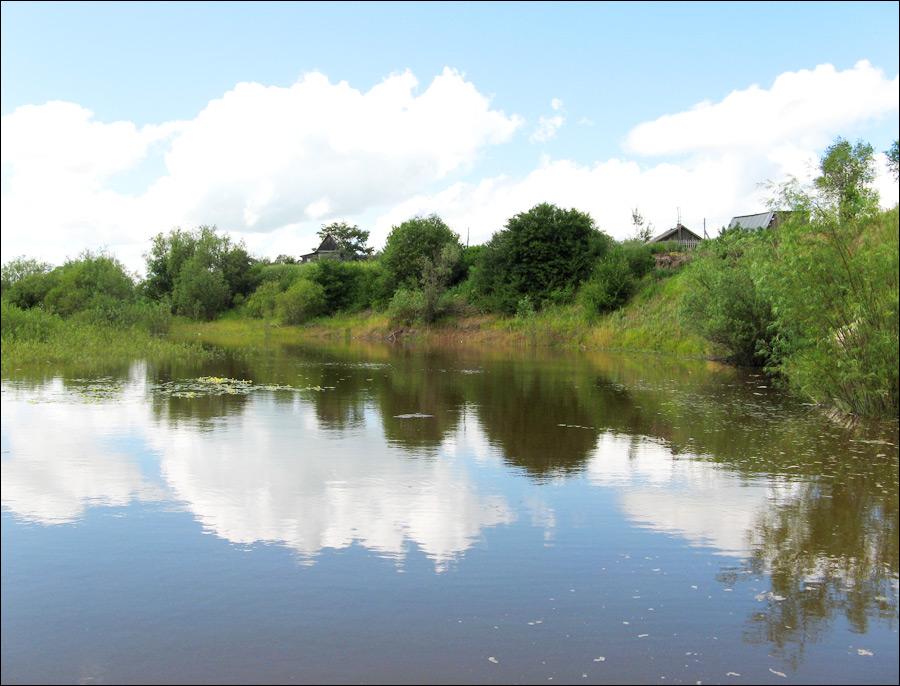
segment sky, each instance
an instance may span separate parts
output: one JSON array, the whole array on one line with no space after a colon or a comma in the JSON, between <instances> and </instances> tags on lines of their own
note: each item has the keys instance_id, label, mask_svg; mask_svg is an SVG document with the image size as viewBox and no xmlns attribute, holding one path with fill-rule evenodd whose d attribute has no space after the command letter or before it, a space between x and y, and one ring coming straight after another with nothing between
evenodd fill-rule
<instances>
[{"instance_id":1,"label":"sky","mask_svg":"<svg viewBox=\"0 0 900 686\"><path fill-rule=\"evenodd\" d=\"M1 2L0 115L2 119L2 263L22 255L58 265L86 250L107 250L140 276L154 235L213 224L258 257L297 256L317 248L321 227L340 220L370 231L369 245L381 250L392 228L413 216L436 213L469 245L484 243L512 217L544 202L589 213L598 227L619 241L635 234L631 214L636 208L657 234L681 222L697 233L715 235L734 216L766 211L767 182L812 178L819 159L836 138L868 141L878 153L878 187L885 207L897 203L898 187L886 170L884 153L898 137L900 2L604 3L529 3Z\"/></svg>"}]
</instances>

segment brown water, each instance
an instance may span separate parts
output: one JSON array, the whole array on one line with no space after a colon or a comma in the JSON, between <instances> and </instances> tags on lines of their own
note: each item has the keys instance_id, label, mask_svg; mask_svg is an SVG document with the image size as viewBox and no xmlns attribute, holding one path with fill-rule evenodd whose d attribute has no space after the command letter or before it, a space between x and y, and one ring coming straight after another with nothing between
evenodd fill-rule
<instances>
[{"instance_id":1,"label":"brown water","mask_svg":"<svg viewBox=\"0 0 900 686\"><path fill-rule=\"evenodd\" d=\"M234 348L203 367L134 364L120 368L18 371L2 381L2 683L898 683L898 424L840 426L772 387L765 377L705 362L588 352L370 345L348 340L339 344Z\"/></svg>"}]
</instances>

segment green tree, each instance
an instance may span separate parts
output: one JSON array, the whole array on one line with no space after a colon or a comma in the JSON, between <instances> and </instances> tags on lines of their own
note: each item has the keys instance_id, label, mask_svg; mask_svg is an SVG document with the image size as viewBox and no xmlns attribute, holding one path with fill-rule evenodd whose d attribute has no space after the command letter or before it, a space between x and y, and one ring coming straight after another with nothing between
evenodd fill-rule
<instances>
[{"instance_id":1,"label":"green tree","mask_svg":"<svg viewBox=\"0 0 900 686\"><path fill-rule=\"evenodd\" d=\"M356 261L364 259L374 253L374 248L366 246L370 232L361 229L356 225L348 225L345 221L324 225L317 233L323 241L329 234L336 241L338 248L338 256L343 260Z\"/></svg>"},{"instance_id":2,"label":"green tree","mask_svg":"<svg viewBox=\"0 0 900 686\"><path fill-rule=\"evenodd\" d=\"M841 222L845 223L877 207L877 192L870 187L876 176L873 145L859 140L854 146L839 136L834 143L828 147L820 161L821 175L814 180L813 184L825 202L825 206L836 209Z\"/></svg>"},{"instance_id":3,"label":"green tree","mask_svg":"<svg viewBox=\"0 0 900 686\"><path fill-rule=\"evenodd\" d=\"M199 320L212 320L228 307L231 299L229 288L221 271L214 269L204 255L198 254L187 260L176 277L172 297L172 302L175 313Z\"/></svg>"},{"instance_id":4,"label":"green tree","mask_svg":"<svg viewBox=\"0 0 900 686\"><path fill-rule=\"evenodd\" d=\"M648 242L653 236L653 223L646 221L646 220L637 207L632 210L632 223L634 228L633 239L643 242Z\"/></svg>"},{"instance_id":5,"label":"green tree","mask_svg":"<svg viewBox=\"0 0 900 686\"><path fill-rule=\"evenodd\" d=\"M305 279L299 279L276 298L276 310L283 323L289 325L298 325L325 313L327 306L325 290L321 285Z\"/></svg>"},{"instance_id":6,"label":"green tree","mask_svg":"<svg viewBox=\"0 0 900 686\"><path fill-rule=\"evenodd\" d=\"M401 286L415 289L422 285L424 266L427 259L432 263L439 258L445 246L456 246L461 250L458 234L451 230L438 215L433 214L427 217L416 216L393 228L387 239L381 261L384 267L385 275L392 291ZM462 271L458 262L452 267L450 281L455 281Z\"/></svg>"},{"instance_id":7,"label":"green tree","mask_svg":"<svg viewBox=\"0 0 900 686\"><path fill-rule=\"evenodd\" d=\"M58 271L56 282L53 287L46 295L43 303L50 309L64 316L87 310L95 310L106 318L113 318L118 310L135 300L135 282L120 261L111 255L103 251L96 253L86 250L76 259L67 261Z\"/></svg>"},{"instance_id":8,"label":"green tree","mask_svg":"<svg viewBox=\"0 0 900 686\"><path fill-rule=\"evenodd\" d=\"M512 314L523 296L527 295L539 307L549 299L558 301L567 299L588 275L599 257L606 253L612 242L608 236L597 229L589 215L574 209L566 210L544 202L508 220L505 229L494 234L482 254L477 273L476 291L487 306Z\"/></svg>"},{"instance_id":9,"label":"green tree","mask_svg":"<svg viewBox=\"0 0 900 686\"><path fill-rule=\"evenodd\" d=\"M188 316L191 311L204 312L203 319L212 311L220 312L231 305L237 296L242 298L251 294L257 284L253 267L256 260L250 257L243 243L234 244L228 235L219 235L215 226L202 226L189 232L176 227L167 234L160 233L152 239L151 250L145 254L147 275L143 284L143 292L153 300L171 299L175 310ZM219 285L220 279L200 275L201 270L218 273L225 286L225 296ZM188 294L198 295L200 301L196 304L187 302ZM213 290L208 293L202 294L201 282ZM190 264L190 274L181 274Z\"/></svg>"},{"instance_id":10,"label":"green tree","mask_svg":"<svg viewBox=\"0 0 900 686\"><path fill-rule=\"evenodd\" d=\"M772 352L778 332L771 296L760 287L759 278L754 269L754 258L767 236L737 232L730 232L709 242L705 253L694 260L689 273L688 289L681 303L680 314L687 327L710 341L723 347L730 362L751 366L763 366L772 362Z\"/></svg>"},{"instance_id":11,"label":"green tree","mask_svg":"<svg viewBox=\"0 0 900 686\"><path fill-rule=\"evenodd\" d=\"M888 159L887 166L896 181L900 181L900 142L895 140L890 149L886 153Z\"/></svg>"},{"instance_id":12,"label":"green tree","mask_svg":"<svg viewBox=\"0 0 900 686\"><path fill-rule=\"evenodd\" d=\"M28 309L42 304L48 292L54 287L58 274L54 273L51 264L20 256L3 265L2 270L2 298L23 309Z\"/></svg>"}]
</instances>

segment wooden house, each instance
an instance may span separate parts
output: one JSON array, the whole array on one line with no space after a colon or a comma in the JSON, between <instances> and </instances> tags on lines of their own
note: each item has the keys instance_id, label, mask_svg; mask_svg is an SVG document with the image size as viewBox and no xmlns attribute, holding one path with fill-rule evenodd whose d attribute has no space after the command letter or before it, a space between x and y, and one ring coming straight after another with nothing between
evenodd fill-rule
<instances>
[{"instance_id":1,"label":"wooden house","mask_svg":"<svg viewBox=\"0 0 900 686\"><path fill-rule=\"evenodd\" d=\"M313 262L326 257L331 257L340 258L338 245L334 238L329 234L327 234L317 249L311 253L300 256L300 262L303 263Z\"/></svg>"},{"instance_id":2,"label":"wooden house","mask_svg":"<svg viewBox=\"0 0 900 686\"><path fill-rule=\"evenodd\" d=\"M675 227L660 234L649 241L649 243L656 243L672 241L677 243L684 248L694 248L704 239L680 223Z\"/></svg>"}]
</instances>

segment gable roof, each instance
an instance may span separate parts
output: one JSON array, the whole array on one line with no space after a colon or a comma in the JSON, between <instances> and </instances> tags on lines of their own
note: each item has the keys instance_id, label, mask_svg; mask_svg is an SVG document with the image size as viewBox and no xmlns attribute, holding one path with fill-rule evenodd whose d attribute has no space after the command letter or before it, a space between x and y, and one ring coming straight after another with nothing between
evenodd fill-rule
<instances>
[{"instance_id":1,"label":"gable roof","mask_svg":"<svg viewBox=\"0 0 900 686\"><path fill-rule=\"evenodd\" d=\"M675 241L687 245L695 245L701 241L702 237L698 235L680 223L673 228L666 231L651 239L648 243L653 243L669 241Z\"/></svg>"},{"instance_id":2,"label":"gable roof","mask_svg":"<svg viewBox=\"0 0 900 686\"><path fill-rule=\"evenodd\" d=\"M322 255L328 255L339 251L338 245L335 239L328 233L322 241L317 249L311 253L300 256L301 262L308 262Z\"/></svg>"}]
</instances>

